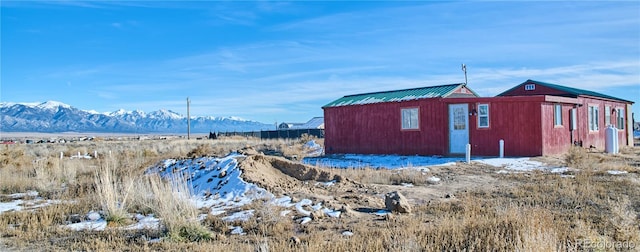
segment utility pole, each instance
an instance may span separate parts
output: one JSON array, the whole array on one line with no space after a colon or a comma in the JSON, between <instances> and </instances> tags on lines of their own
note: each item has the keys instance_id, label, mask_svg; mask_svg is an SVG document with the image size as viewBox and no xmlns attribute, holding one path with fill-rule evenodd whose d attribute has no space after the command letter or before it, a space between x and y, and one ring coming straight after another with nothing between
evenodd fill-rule
<instances>
[{"instance_id":1,"label":"utility pole","mask_svg":"<svg viewBox=\"0 0 640 252\"><path fill-rule=\"evenodd\" d=\"M187 98L187 138L189 141L190 137L190 100L188 96Z\"/></svg>"},{"instance_id":2,"label":"utility pole","mask_svg":"<svg viewBox=\"0 0 640 252\"><path fill-rule=\"evenodd\" d=\"M467 72L466 65L464 64L462 64L462 70L464 73L465 80L464 84L466 87L467 83Z\"/></svg>"}]
</instances>

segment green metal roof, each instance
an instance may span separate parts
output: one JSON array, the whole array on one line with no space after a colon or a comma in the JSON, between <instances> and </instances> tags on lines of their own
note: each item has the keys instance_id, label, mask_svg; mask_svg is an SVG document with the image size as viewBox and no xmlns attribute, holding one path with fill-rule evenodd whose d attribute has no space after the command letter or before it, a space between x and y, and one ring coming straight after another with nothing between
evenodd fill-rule
<instances>
[{"instance_id":1,"label":"green metal roof","mask_svg":"<svg viewBox=\"0 0 640 252\"><path fill-rule=\"evenodd\" d=\"M632 103L634 102L615 97L596 92L592 91L575 88L554 84L543 82L528 79L528 80L517 86L502 93L496 96L504 96L508 93L515 89L516 89L525 84L533 84L540 85L559 90L565 92L573 97L577 97L583 95L602 98L622 101Z\"/></svg>"},{"instance_id":2,"label":"green metal roof","mask_svg":"<svg viewBox=\"0 0 640 252\"><path fill-rule=\"evenodd\" d=\"M436 86L390 91L377 92L358 94L345 96L326 105L322 108L367 104L400 101L414 100L427 98L446 97L462 86L464 86L463 82L458 84L452 84ZM476 96L475 92L471 91Z\"/></svg>"}]
</instances>

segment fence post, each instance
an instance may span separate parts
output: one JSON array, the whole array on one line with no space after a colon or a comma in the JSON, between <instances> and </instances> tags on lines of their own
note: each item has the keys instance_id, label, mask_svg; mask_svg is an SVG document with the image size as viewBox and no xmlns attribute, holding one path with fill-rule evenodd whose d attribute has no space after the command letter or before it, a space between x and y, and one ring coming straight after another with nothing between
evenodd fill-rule
<instances>
[{"instance_id":1,"label":"fence post","mask_svg":"<svg viewBox=\"0 0 640 252\"><path fill-rule=\"evenodd\" d=\"M469 144L467 144L466 147L465 157L467 165L468 164L470 164L471 149L471 145Z\"/></svg>"}]
</instances>

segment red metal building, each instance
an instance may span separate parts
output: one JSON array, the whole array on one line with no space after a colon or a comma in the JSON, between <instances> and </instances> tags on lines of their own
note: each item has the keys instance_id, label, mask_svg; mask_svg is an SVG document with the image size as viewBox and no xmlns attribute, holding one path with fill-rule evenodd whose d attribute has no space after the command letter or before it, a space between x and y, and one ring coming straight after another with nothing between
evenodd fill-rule
<instances>
[{"instance_id":1,"label":"red metal building","mask_svg":"<svg viewBox=\"0 0 640 252\"><path fill-rule=\"evenodd\" d=\"M620 145L632 145L630 114L632 102L594 92L529 80L495 97L480 97L464 84L456 84L401 90L351 95L343 97L324 106L325 124L325 152L329 154L340 153L426 155L452 155L463 154L467 143L472 145L472 155L495 156L499 155L499 141L504 139L506 156L531 156L561 154L568 150L572 144L580 144L586 147L604 148L604 130L606 125L613 124L619 128L618 135ZM571 115L574 108L576 126L572 127Z\"/></svg>"}]
</instances>

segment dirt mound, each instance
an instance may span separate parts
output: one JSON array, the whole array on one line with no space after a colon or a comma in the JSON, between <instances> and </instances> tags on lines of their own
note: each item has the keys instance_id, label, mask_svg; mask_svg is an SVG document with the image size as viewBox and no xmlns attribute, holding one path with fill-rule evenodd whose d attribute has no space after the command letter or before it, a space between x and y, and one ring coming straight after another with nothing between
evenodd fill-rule
<instances>
[{"instance_id":1,"label":"dirt mound","mask_svg":"<svg viewBox=\"0 0 640 252\"><path fill-rule=\"evenodd\" d=\"M260 154L248 155L248 156L239 162L239 167L243 172L243 178L248 181L257 184L261 187L266 189L276 194L284 192L289 192L295 189L299 189L302 182L310 180L326 182L334 180L338 182L342 181L342 177L331 172L307 165L288 160L282 157L268 156Z\"/></svg>"}]
</instances>

